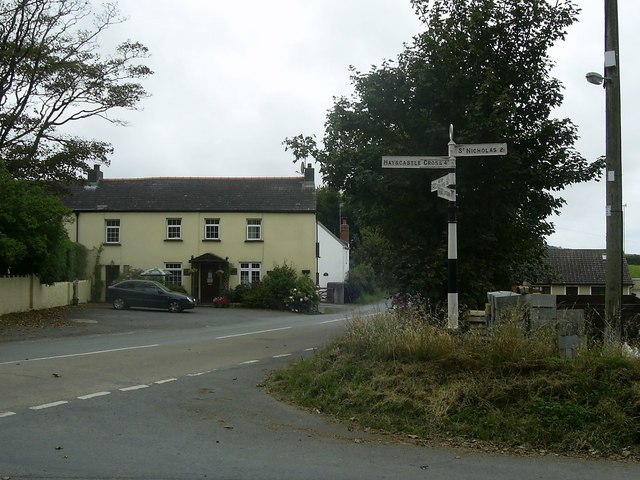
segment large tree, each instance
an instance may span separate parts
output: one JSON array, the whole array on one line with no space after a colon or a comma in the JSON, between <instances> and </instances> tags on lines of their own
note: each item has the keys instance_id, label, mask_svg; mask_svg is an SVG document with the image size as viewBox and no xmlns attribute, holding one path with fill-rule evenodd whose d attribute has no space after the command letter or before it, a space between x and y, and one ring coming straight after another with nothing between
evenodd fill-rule
<instances>
[{"instance_id":1,"label":"large tree","mask_svg":"<svg viewBox=\"0 0 640 480\"><path fill-rule=\"evenodd\" d=\"M57 197L45 193L42 183L34 181L11 179L8 173L0 169L0 240L0 275L11 274L37 274L42 283L51 283L55 281L65 280L67 255L71 247L64 224L72 214Z\"/></svg>"},{"instance_id":2,"label":"large tree","mask_svg":"<svg viewBox=\"0 0 640 480\"><path fill-rule=\"evenodd\" d=\"M122 21L114 4L106 4L100 12L94 12L90 3L84 0L0 0L0 165L16 179L43 179L67 182L78 179L96 162L107 164L112 148L108 142L80 138L60 132L63 125L91 117L101 117L109 121L123 123L109 116L117 108L133 109L146 94L142 86L132 80L142 78L152 73L148 67L136 62L147 55L147 49L139 43L127 42L120 44L112 55L102 57L98 39L108 27Z\"/></svg>"},{"instance_id":3,"label":"large tree","mask_svg":"<svg viewBox=\"0 0 640 480\"><path fill-rule=\"evenodd\" d=\"M299 136L287 141L297 155L312 154L320 163L326 183L344 191L361 224L377 228L391 244L388 253L393 259L395 277L402 288L421 292L433 298L443 298L446 292L447 202L430 192L430 182L443 171L381 169L382 155L446 155L450 124L454 124L454 140L458 143L507 142L509 153L507 157L470 157L457 159L457 173L460 288L463 302L482 303L488 289L506 288L522 279L522 269L536 263L543 251L546 236L554 230L547 218L565 202L556 194L568 185L594 179L603 165L588 162L573 148L578 135L576 126L568 119L553 119L552 112L562 101L561 84L549 74L552 66L547 50L565 35L566 28L575 21L579 10L570 0L412 0L426 28L394 61L387 61L365 73L352 71L353 97L337 99L327 116L322 147L315 148L311 138Z\"/></svg>"}]
</instances>

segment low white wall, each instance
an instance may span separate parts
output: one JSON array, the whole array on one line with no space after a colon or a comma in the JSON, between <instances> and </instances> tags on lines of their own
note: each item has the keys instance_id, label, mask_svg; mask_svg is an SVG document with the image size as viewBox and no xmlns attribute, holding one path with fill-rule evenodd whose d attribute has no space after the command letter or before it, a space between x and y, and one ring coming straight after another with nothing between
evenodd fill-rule
<instances>
[{"instance_id":1,"label":"low white wall","mask_svg":"<svg viewBox=\"0 0 640 480\"><path fill-rule=\"evenodd\" d=\"M49 308L73 304L74 282L58 282L51 285L42 285L36 276L2 276L0 280L0 314L10 313ZM77 284L77 293L78 303L86 303L90 300L91 288L89 280L79 280Z\"/></svg>"}]
</instances>

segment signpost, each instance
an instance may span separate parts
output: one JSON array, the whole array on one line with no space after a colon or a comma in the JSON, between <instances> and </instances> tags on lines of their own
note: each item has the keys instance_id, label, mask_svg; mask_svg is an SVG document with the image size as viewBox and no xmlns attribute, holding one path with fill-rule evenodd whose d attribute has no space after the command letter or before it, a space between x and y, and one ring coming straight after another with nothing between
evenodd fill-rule
<instances>
[{"instance_id":1,"label":"signpost","mask_svg":"<svg viewBox=\"0 0 640 480\"><path fill-rule=\"evenodd\" d=\"M436 179L431 182L431 192L434 192L438 190L438 187L447 187L451 185L455 185L456 181L455 173L449 173Z\"/></svg>"},{"instance_id":2,"label":"signpost","mask_svg":"<svg viewBox=\"0 0 640 480\"><path fill-rule=\"evenodd\" d=\"M462 156L482 156L507 155L507 143L491 143L489 144L454 144L454 151L453 156L457 157Z\"/></svg>"},{"instance_id":3,"label":"signpost","mask_svg":"<svg viewBox=\"0 0 640 480\"><path fill-rule=\"evenodd\" d=\"M382 156L382 168L413 168L446 169L455 168L455 159L445 156Z\"/></svg>"},{"instance_id":4,"label":"signpost","mask_svg":"<svg viewBox=\"0 0 640 480\"><path fill-rule=\"evenodd\" d=\"M449 132L450 140L448 144L448 150L449 156L382 156L382 168L409 168L448 169L452 171L431 182L431 192L436 192L439 198L445 199L449 202L448 235L448 328L458 328L458 302L457 259L457 223L456 212L457 208L456 178L455 168L457 156L465 157L474 156L494 156L507 154L507 143L471 144L456 144L453 140L453 125L450 125Z\"/></svg>"},{"instance_id":5,"label":"signpost","mask_svg":"<svg viewBox=\"0 0 640 480\"><path fill-rule=\"evenodd\" d=\"M437 187L436 191L439 198L442 198L447 200L451 202L455 202L456 200L456 190L451 188L445 187Z\"/></svg>"}]
</instances>

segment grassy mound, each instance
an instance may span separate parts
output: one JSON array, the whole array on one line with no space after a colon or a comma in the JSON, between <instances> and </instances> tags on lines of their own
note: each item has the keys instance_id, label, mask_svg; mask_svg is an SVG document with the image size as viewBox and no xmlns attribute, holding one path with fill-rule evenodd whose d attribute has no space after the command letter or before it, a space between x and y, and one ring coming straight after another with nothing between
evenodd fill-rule
<instances>
[{"instance_id":1,"label":"grassy mound","mask_svg":"<svg viewBox=\"0 0 640 480\"><path fill-rule=\"evenodd\" d=\"M296 403L345 418L356 418L362 426L429 439L455 438L484 440L510 448L542 449L549 451L634 456L640 452L640 361L624 354L621 348L607 347L597 344L583 346L574 361L556 357L556 334L548 327L525 332L517 314L512 320L481 334L474 332L450 332L419 315L388 313L370 319L352 319L345 335L333 341L309 359L299 361L288 368L274 373L267 382L272 390Z\"/></svg>"}]
</instances>

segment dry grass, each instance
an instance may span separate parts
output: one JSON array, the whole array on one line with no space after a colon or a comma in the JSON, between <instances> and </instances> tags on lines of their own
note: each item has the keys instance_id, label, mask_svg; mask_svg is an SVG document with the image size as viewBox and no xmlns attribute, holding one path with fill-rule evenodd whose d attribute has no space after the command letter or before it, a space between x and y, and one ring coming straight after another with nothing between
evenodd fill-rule
<instances>
[{"instance_id":1,"label":"dry grass","mask_svg":"<svg viewBox=\"0 0 640 480\"><path fill-rule=\"evenodd\" d=\"M566 452L640 453L640 362L624 355L620 349L593 344L584 346L575 361L561 359L556 356L556 335L553 328L526 329L521 312L515 311L507 321L483 334L472 332L452 332L442 329L440 320L404 312L383 314L371 319L354 319L349 323L346 334L317 353L312 359L301 361L286 370L275 373L269 381L273 389L301 404L349 418L355 417L365 426L430 438L471 438L494 442L505 446L526 445L532 448Z\"/></svg>"}]
</instances>

